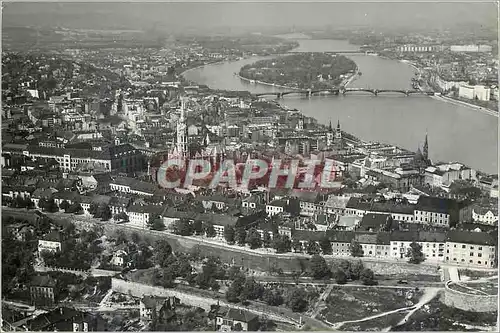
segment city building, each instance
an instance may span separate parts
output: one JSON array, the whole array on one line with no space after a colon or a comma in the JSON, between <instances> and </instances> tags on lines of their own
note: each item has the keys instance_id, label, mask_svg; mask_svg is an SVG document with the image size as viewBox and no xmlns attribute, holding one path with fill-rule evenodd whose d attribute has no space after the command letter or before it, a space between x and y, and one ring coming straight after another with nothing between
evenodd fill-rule
<instances>
[{"instance_id":1,"label":"city building","mask_svg":"<svg viewBox=\"0 0 500 333\"><path fill-rule=\"evenodd\" d=\"M180 305L180 300L175 297L170 297L166 298L162 297L158 297L146 295L140 301L140 315L141 319L149 321L154 320L161 320L165 315L167 311L174 310L179 303Z\"/></svg>"},{"instance_id":2,"label":"city building","mask_svg":"<svg viewBox=\"0 0 500 333\"><path fill-rule=\"evenodd\" d=\"M53 231L48 234L42 239L38 240L38 250L39 256L43 251L56 252L61 251L62 249L62 238L61 234L57 231Z\"/></svg>"},{"instance_id":3,"label":"city building","mask_svg":"<svg viewBox=\"0 0 500 333\"><path fill-rule=\"evenodd\" d=\"M469 85L460 85L458 93L460 98L471 99L469 100L475 99L483 101L489 101L491 96L491 91L489 87L478 85L473 86Z\"/></svg>"},{"instance_id":4,"label":"city building","mask_svg":"<svg viewBox=\"0 0 500 333\"><path fill-rule=\"evenodd\" d=\"M495 207L483 207L479 205L473 205L472 210L472 220L476 223L488 225L492 225L497 226L498 224L498 209Z\"/></svg>"},{"instance_id":5,"label":"city building","mask_svg":"<svg viewBox=\"0 0 500 333\"><path fill-rule=\"evenodd\" d=\"M54 332L58 331L65 332L82 332L105 331L107 327L106 321L99 315L66 307L58 307L47 312L40 314L33 318L27 321L23 328L28 331L49 331Z\"/></svg>"},{"instance_id":6,"label":"city building","mask_svg":"<svg viewBox=\"0 0 500 333\"><path fill-rule=\"evenodd\" d=\"M221 331L225 332L232 331L257 331L259 327L259 317L251 312L245 310L237 309L229 308L231 309L219 309L219 310L216 316L216 331Z\"/></svg>"},{"instance_id":7,"label":"city building","mask_svg":"<svg viewBox=\"0 0 500 333\"><path fill-rule=\"evenodd\" d=\"M488 45L479 45L472 44L470 45L451 45L450 47L450 51L453 52L474 53L487 53L492 52L492 46Z\"/></svg>"},{"instance_id":8,"label":"city building","mask_svg":"<svg viewBox=\"0 0 500 333\"><path fill-rule=\"evenodd\" d=\"M468 222L472 219L472 207L469 201L458 201L453 199L433 197L420 196L414 211L414 222L416 223L444 227L454 227L457 223Z\"/></svg>"},{"instance_id":9,"label":"city building","mask_svg":"<svg viewBox=\"0 0 500 333\"><path fill-rule=\"evenodd\" d=\"M51 306L55 304L56 298L56 281L47 274L45 275L37 275L32 278L29 286L30 290L31 304L37 306Z\"/></svg>"},{"instance_id":10,"label":"city building","mask_svg":"<svg viewBox=\"0 0 500 333\"><path fill-rule=\"evenodd\" d=\"M496 267L497 263L497 241L491 234L483 232L471 232L459 230L451 230L447 233L446 244L445 262L476 267L484 267L489 268Z\"/></svg>"}]
</instances>

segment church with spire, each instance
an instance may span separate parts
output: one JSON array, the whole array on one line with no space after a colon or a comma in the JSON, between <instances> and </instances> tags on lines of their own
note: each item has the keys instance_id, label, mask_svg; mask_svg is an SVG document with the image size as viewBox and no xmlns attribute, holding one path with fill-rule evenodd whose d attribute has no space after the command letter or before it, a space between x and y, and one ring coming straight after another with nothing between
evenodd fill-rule
<instances>
[{"instance_id":1,"label":"church with spire","mask_svg":"<svg viewBox=\"0 0 500 333\"><path fill-rule=\"evenodd\" d=\"M336 151L340 151L342 150L344 145L343 144L342 133L340 123L339 119L335 130L333 129L331 121L330 121L328 129L326 135L326 145L327 149L332 149Z\"/></svg>"},{"instance_id":2,"label":"church with spire","mask_svg":"<svg viewBox=\"0 0 500 333\"><path fill-rule=\"evenodd\" d=\"M187 123L188 113L187 115L186 99L181 97L180 110L180 115L177 121L176 130L175 143L169 153L167 159L178 159L185 160L189 158L200 158L220 161L225 152L223 140L217 140L216 135L207 130L205 126L201 126L205 129L202 135L202 139L198 137L192 139L189 135Z\"/></svg>"},{"instance_id":3,"label":"church with spire","mask_svg":"<svg viewBox=\"0 0 500 333\"><path fill-rule=\"evenodd\" d=\"M432 164L431 160L429 158L429 153L428 136L426 132L424 144L422 151L419 146L415 155L414 161L415 165L419 167L420 169L424 169Z\"/></svg>"}]
</instances>

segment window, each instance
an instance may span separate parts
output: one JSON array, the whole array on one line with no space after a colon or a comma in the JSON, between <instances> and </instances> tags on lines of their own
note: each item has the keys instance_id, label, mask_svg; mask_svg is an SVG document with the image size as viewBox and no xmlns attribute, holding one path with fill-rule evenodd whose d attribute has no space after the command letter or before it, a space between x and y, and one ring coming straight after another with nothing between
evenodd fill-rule
<instances>
[{"instance_id":1,"label":"window","mask_svg":"<svg viewBox=\"0 0 500 333\"><path fill-rule=\"evenodd\" d=\"M470 246L470 249L473 250L475 248L472 246Z\"/></svg>"},{"instance_id":2,"label":"window","mask_svg":"<svg viewBox=\"0 0 500 333\"><path fill-rule=\"evenodd\" d=\"M478 264L481 264L481 261L478 261Z\"/></svg>"},{"instance_id":3,"label":"window","mask_svg":"<svg viewBox=\"0 0 500 333\"><path fill-rule=\"evenodd\" d=\"M482 257L482 253L478 253L478 257Z\"/></svg>"},{"instance_id":4,"label":"window","mask_svg":"<svg viewBox=\"0 0 500 333\"><path fill-rule=\"evenodd\" d=\"M482 247L478 247L478 250L482 250Z\"/></svg>"},{"instance_id":5,"label":"window","mask_svg":"<svg viewBox=\"0 0 500 333\"><path fill-rule=\"evenodd\" d=\"M465 249L466 247L466 245L462 245L462 249Z\"/></svg>"},{"instance_id":6,"label":"window","mask_svg":"<svg viewBox=\"0 0 500 333\"><path fill-rule=\"evenodd\" d=\"M471 263L473 263L473 260L468 261Z\"/></svg>"},{"instance_id":7,"label":"window","mask_svg":"<svg viewBox=\"0 0 500 333\"><path fill-rule=\"evenodd\" d=\"M473 257L474 255L474 253L472 252L470 252L470 256Z\"/></svg>"}]
</instances>

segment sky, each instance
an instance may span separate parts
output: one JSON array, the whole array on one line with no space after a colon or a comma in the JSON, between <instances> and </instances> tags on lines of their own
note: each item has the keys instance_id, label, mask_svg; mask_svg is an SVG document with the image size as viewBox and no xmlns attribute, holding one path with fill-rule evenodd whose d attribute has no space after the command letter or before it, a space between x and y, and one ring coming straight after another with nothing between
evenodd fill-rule
<instances>
[{"instance_id":1,"label":"sky","mask_svg":"<svg viewBox=\"0 0 500 333\"><path fill-rule=\"evenodd\" d=\"M369 26L375 29L427 27L432 28L452 28L457 25L482 24L496 28L498 9L493 1L485 3L471 2L394 2L335 2L325 3L307 1L299 2L211 2L204 2L162 3L126 3L122 2L108 3L91 2L79 3L74 2L64 3L31 3L27 2L15 3L3 2L3 26L61 26L77 28L100 28L127 27L131 29L159 27L163 30L193 27L201 29L209 29L219 27L251 28L292 27L319 27L346 28L360 26Z\"/></svg>"}]
</instances>

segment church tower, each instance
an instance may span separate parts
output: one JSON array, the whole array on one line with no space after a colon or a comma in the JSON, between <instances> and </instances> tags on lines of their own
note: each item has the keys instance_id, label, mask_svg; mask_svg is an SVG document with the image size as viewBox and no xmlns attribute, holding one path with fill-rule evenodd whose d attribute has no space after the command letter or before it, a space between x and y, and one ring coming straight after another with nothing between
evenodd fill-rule
<instances>
[{"instance_id":1,"label":"church tower","mask_svg":"<svg viewBox=\"0 0 500 333\"><path fill-rule=\"evenodd\" d=\"M340 121L338 119L337 129L336 127L335 136L335 144L334 144L336 149L339 150L343 149L342 133L340 125Z\"/></svg>"},{"instance_id":2,"label":"church tower","mask_svg":"<svg viewBox=\"0 0 500 333\"><path fill-rule=\"evenodd\" d=\"M296 129L302 131L304 128L304 117L302 116L298 119L298 123Z\"/></svg>"},{"instance_id":3,"label":"church tower","mask_svg":"<svg viewBox=\"0 0 500 333\"><path fill-rule=\"evenodd\" d=\"M330 148L333 146L334 140L334 133L331 121L330 121L327 133L326 134L326 143L328 148Z\"/></svg>"},{"instance_id":4,"label":"church tower","mask_svg":"<svg viewBox=\"0 0 500 333\"><path fill-rule=\"evenodd\" d=\"M187 127L186 125L184 113L185 109L185 102L183 98L181 98L181 108L180 113L181 111L180 117L177 124L177 128L176 130L177 136L176 149L180 159L184 160L186 156L187 152Z\"/></svg>"},{"instance_id":5,"label":"church tower","mask_svg":"<svg viewBox=\"0 0 500 333\"><path fill-rule=\"evenodd\" d=\"M341 141L342 139L342 134L341 129L340 122L338 119L338 122L335 135L335 139Z\"/></svg>"},{"instance_id":6,"label":"church tower","mask_svg":"<svg viewBox=\"0 0 500 333\"><path fill-rule=\"evenodd\" d=\"M428 154L428 136L426 132L425 141L424 143L422 155L424 159L425 160L427 161L429 159Z\"/></svg>"}]
</instances>

